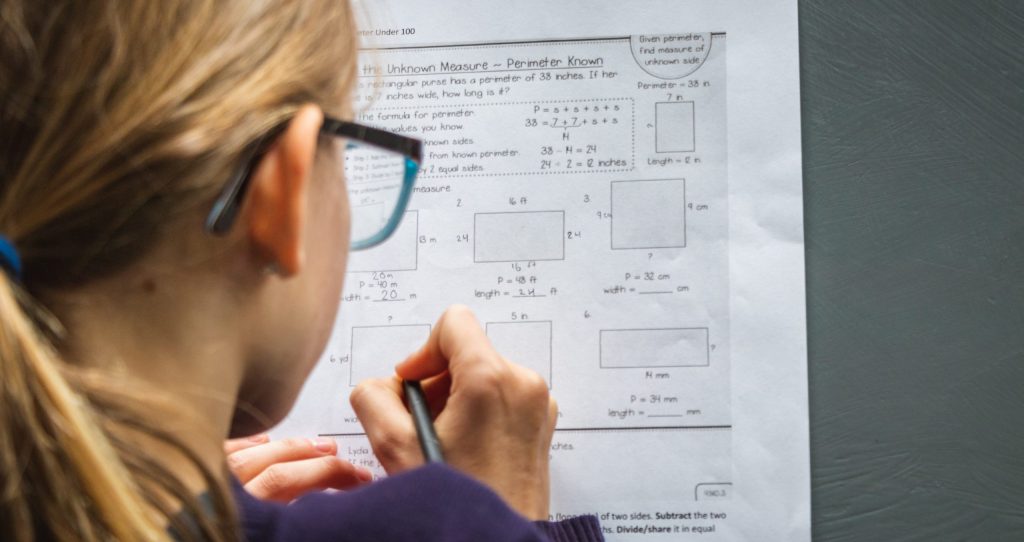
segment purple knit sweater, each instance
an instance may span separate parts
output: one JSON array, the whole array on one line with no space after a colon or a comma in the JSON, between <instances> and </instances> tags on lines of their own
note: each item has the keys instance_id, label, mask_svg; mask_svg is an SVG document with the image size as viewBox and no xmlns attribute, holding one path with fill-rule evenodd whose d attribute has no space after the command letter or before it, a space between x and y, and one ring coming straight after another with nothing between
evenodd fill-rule
<instances>
[{"instance_id":1,"label":"purple knit sweater","mask_svg":"<svg viewBox=\"0 0 1024 542\"><path fill-rule=\"evenodd\" d=\"M447 466L432 464L414 470L371 483L353 491L309 494L288 505L258 500L233 479L233 489L246 539L250 542L276 542L308 540L367 542L431 541L458 542L600 542L604 539L596 518L587 516L556 522L530 522L512 510L492 490Z\"/></svg>"}]
</instances>

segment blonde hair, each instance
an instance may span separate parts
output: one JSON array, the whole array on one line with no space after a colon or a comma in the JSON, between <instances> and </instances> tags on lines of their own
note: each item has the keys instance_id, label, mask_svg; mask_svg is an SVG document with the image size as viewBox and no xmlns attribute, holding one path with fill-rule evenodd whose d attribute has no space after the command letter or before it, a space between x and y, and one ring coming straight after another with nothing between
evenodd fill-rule
<instances>
[{"instance_id":1,"label":"blonde hair","mask_svg":"<svg viewBox=\"0 0 1024 542\"><path fill-rule=\"evenodd\" d=\"M148 540L178 537L224 540L237 538L237 527L222 476L209 473L189 450L132 414L112 375L105 379L87 375L59 356L61 328L38 301L129 267L162 237L164 227L199 202L209 202L240 161L246 146L290 118L302 104L312 102L337 115L344 106L355 78L356 43L352 14L345 0L166 0L154 1L5 0L0 6L0 230L20 251L25 275L20 282L0 271L0 539ZM121 438L125 432L137 431L174 445L202 471L212 495L213 518L171 473ZM159 498L155 494L173 495L188 521Z\"/></svg>"}]
</instances>

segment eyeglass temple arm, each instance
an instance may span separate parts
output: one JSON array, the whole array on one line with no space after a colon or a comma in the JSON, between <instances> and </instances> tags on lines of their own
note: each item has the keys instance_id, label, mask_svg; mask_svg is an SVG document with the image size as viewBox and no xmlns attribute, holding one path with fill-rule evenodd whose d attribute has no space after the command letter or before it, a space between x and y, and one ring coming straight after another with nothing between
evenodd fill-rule
<instances>
[{"instance_id":1,"label":"eyeglass temple arm","mask_svg":"<svg viewBox=\"0 0 1024 542\"><path fill-rule=\"evenodd\" d=\"M410 158L418 164L422 162L422 142L418 139L357 123L339 120L327 117L321 130L358 141L384 149L400 153Z\"/></svg>"}]
</instances>

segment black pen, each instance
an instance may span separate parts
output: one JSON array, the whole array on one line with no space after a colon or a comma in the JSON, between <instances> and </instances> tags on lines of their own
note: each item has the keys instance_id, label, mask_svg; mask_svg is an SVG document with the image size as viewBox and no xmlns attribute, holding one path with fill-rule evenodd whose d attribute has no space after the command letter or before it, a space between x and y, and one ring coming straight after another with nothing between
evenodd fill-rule
<instances>
[{"instance_id":1,"label":"black pen","mask_svg":"<svg viewBox=\"0 0 1024 542\"><path fill-rule=\"evenodd\" d=\"M403 380L403 388L406 404L411 413L423 454L427 462L444 463L440 442L433 425L429 408L419 381Z\"/></svg>"}]
</instances>

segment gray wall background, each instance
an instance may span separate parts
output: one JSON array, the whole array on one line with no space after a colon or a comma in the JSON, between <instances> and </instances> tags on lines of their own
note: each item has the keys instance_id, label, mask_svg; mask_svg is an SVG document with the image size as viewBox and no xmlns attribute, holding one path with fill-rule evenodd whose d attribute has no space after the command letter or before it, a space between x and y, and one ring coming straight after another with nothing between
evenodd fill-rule
<instances>
[{"instance_id":1,"label":"gray wall background","mask_svg":"<svg viewBox=\"0 0 1024 542\"><path fill-rule=\"evenodd\" d=\"M799 2L801 58L814 539L824 541L878 540L1024 540L1024 1L845 1L808 0Z\"/></svg>"}]
</instances>

